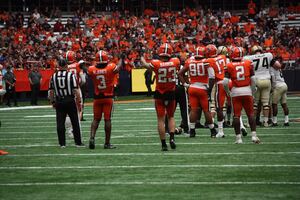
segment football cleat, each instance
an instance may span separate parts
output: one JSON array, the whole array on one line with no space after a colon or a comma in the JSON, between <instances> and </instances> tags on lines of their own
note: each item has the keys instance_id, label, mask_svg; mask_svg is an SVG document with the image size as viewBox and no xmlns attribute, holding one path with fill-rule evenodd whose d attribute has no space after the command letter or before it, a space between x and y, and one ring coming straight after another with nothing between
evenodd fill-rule
<instances>
[{"instance_id":1,"label":"football cleat","mask_svg":"<svg viewBox=\"0 0 300 200\"><path fill-rule=\"evenodd\" d=\"M166 144L164 145L162 145L162 147L161 151L168 151L168 148Z\"/></svg>"},{"instance_id":2,"label":"football cleat","mask_svg":"<svg viewBox=\"0 0 300 200\"><path fill-rule=\"evenodd\" d=\"M198 121L195 125L196 128L204 128L206 127L199 122Z\"/></svg>"},{"instance_id":3,"label":"football cleat","mask_svg":"<svg viewBox=\"0 0 300 200\"><path fill-rule=\"evenodd\" d=\"M244 137L247 136L247 130L244 128L241 129L242 134Z\"/></svg>"},{"instance_id":4,"label":"football cleat","mask_svg":"<svg viewBox=\"0 0 300 200\"><path fill-rule=\"evenodd\" d=\"M78 148L84 148L86 146L82 143L74 145Z\"/></svg>"},{"instance_id":5,"label":"football cleat","mask_svg":"<svg viewBox=\"0 0 300 200\"><path fill-rule=\"evenodd\" d=\"M239 137L237 137L235 143L236 144L242 144L243 142L241 138Z\"/></svg>"},{"instance_id":6,"label":"football cleat","mask_svg":"<svg viewBox=\"0 0 300 200\"><path fill-rule=\"evenodd\" d=\"M175 135L180 135L182 132L182 128L181 127L177 127L176 129L175 127L175 133L174 131Z\"/></svg>"},{"instance_id":7,"label":"football cleat","mask_svg":"<svg viewBox=\"0 0 300 200\"><path fill-rule=\"evenodd\" d=\"M191 139L193 136L194 138L196 134L195 129L191 129L190 131L190 135Z\"/></svg>"},{"instance_id":8,"label":"football cleat","mask_svg":"<svg viewBox=\"0 0 300 200\"><path fill-rule=\"evenodd\" d=\"M111 144L105 144L104 147L104 149L116 149L116 146L114 146Z\"/></svg>"},{"instance_id":9,"label":"football cleat","mask_svg":"<svg viewBox=\"0 0 300 200\"><path fill-rule=\"evenodd\" d=\"M278 125L277 123L274 123L270 126L275 127L279 126Z\"/></svg>"},{"instance_id":10,"label":"football cleat","mask_svg":"<svg viewBox=\"0 0 300 200\"><path fill-rule=\"evenodd\" d=\"M93 138L92 137L89 141L89 149L95 149L95 139Z\"/></svg>"},{"instance_id":11,"label":"football cleat","mask_svg":"<svg viewBox=\"0 0 300 200\"><path fill-rule=\"evenodd\" d=\"M262 122L260 121L256 121L256 125L258 126L262 126Z\"/></svg>"},{"instance_id":12,"label":"football cleat","mask_svg":"<svg viewBox=\"0 0 300 200\"><path fill-rule=\"evenodd\" d=\"M268 122L264 122L263 125L263 127L269 127L269 126Z\"/></svg>"},{"instance_id":13,"label":"football cleat","mask_svg":"<svg viewBox=\"0 0 300 200\"><path fill-rule=\"evenodd\" d=\"M289 126L289 122L285 122L287 123L284 123L284 126Z\"/></svg>"},{"instance_id":14,"label":"football cleat","mask_svg":"<svg viewBox=\"0 0 300 200\"><path fill-rule=\"evenodd\" d=\"M218 131L214 128L212 129L210 129L211 134L211 138L216 138L217 132Z\"/></svg>"},{"instance_id":15,"label":"football cleat","mask_svg":"<svg viewBox=\"0 0 300 200\"><path fill-rule=\"evenodd\" d=\"M256 136L252 136L252 142L256 144L259 144L260 142L259 138Z\"/></svg>"},{"instance_id":16,"label":"football cleat","mask_svg":"<svg viewBox=\"0 0 300 200\"><path fill-rule=\"evenodd\" d=\"M174 139L170 139L170 143L171 149L176 149L175 139L174 141Z\"/></svg>"},{"instance_id":17,"label":"football cleat","mask_svg":"<svg viewBox=\"0 0 300 200\"><path fill-rule=\"evenodd\" d=\"M67 131L68 133L68 137L71 139L75 138L74 137L73 133L73 129L71 128L70 127Z\"/></svg>"},{"instance_id":18,"label":"football cleat","mask_svg":"<svg viewBox=\"0 0 300 200\"><path fill-rule=\"evenodd\" d=\"M225 136L224 132L218 132L216 136L216 138L224 138Z\"/></svg>"},{"instance_id":19,"label":"football cleat","mask_svg":"<svg viewBox=\"0 0 300 200\"><path fill-rule=\"evenodd\" d=\"M61 146L59 147L63 149L67 147L65 145L61 145Z\"/></svg>"}]
</instances>

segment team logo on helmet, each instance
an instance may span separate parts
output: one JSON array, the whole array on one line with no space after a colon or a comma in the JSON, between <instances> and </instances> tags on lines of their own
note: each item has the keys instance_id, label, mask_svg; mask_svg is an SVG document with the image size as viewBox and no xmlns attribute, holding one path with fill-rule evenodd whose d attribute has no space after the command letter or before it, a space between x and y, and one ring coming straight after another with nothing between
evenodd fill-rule
<instances>
[{"instance_id":1,"label":"team logo on helmet","mask_svg":"<svg viewBox=\"0 0 300 200\"><path fill-rule=\"evenodd\" d=\"M217 55L217 49L215 45L210 44L208 45L207 45L205 49L206 55L207 58L212 57L218 56Z\"/></svg>"}]
</instances>

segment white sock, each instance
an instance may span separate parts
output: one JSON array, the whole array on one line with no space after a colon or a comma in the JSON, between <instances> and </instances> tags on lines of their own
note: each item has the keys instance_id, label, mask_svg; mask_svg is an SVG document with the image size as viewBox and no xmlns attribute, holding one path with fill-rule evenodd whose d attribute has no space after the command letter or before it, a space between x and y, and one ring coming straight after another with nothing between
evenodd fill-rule
<instances>
[{"instance_id":1,"label":"white sock","mask_svg":"<svg viewBox=\"0 0 300 200\"><path fill-rule=\"evenodd\" d=\"M224 120L220 121L218 121L218 127L219 129L223 129L223 124Z\"/></svg>"},{"instance_id":2,"label":"white sock","mask_svg":"<svg viewBox=\"0 0 300 200\"><path fill-rule=\"evenodd\" d=\"M214 124L208 124L209 129L213 129L214 128Z\"/></svg>"},{"instance_id":3,"label":"white sock","mask_svg":"<svg viewBox=\"0 0 300 200\"><path fill-rule=\"evenodd\" d=\"M289 121L289 116L287 115L285 115L285 123L288 123Z\"/></svg>"},{"instance_id":4,"label":"white sock","mask_svg":"<svg viewBox=\"0 0 300 200\"><path fill-rule=\"evenodd\" d=\"M273 116L273 123L275 123L276 125L277 121L277 116Z\"/></svg>"},{"instance_id":5,"label":"white sock","mask_svg":"<svg viewBox=\"0 0 300 200\"><path fill-rule=\"evenodd\" d=\"M264 123L267 123L268 121L268 117L264 117Z\"/></svg>"},{"instance_id":6,"label":"white sock","mask_svg":"<svg viewBox=\"0 0 300 200\"><path fill-rule=\"evenodd\" d=\"M252 131L251 133L252 137L256 137L256 131Z\"/></svg>"},{"instance_id":7,"label":"white sock","mask_svg":"<svg viewBox=\"0 0 300 200\"><path fill-rule=\"evenodd\" d=\"M195 123L190 123L190 129L195 129Z\"/></svg>"},{"instance_id":8,"label":"white sock","mask_svg":"<svg viewBox=\"0 0 300 200\"><path fill-rule=\"evenodd\" d=\"M241 139L241 134L237 134L239 135L236 135L236 139Z\"/></svg>"},{"instance_id":9,"label":"white sock","mask_svg":"<svg viewBox=\"0 0 300 200\"><path fill-rule=\"evenodd\" d=\"M240 116L240 129L245 129L245 127L243 123L242 116Z\"/></svg>"}]
</instances>

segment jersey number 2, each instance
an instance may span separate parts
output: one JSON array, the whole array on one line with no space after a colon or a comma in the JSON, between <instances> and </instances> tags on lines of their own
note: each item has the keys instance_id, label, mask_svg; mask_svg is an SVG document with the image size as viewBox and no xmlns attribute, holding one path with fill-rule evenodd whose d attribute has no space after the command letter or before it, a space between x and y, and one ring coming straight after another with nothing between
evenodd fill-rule
<instances>
[{"instance_id":1,"label":"jersey number 2","mask_svg":"<svg viewBox=\"0 0 300 200\"><path fill-rule=\"evenodd\" d=\"M238 81L242 81L245 80L245 74L244 67L242 66L238 66L236 67L237 75L237 79Z\"/></svg>"}]
</instances>

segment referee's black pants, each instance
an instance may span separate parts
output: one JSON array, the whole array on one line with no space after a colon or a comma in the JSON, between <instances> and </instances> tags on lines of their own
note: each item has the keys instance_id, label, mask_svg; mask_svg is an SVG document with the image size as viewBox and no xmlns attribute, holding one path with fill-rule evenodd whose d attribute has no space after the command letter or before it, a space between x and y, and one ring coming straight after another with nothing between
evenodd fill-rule
<instances>
[{"instance_id":1,"label":"referee's black pants","mask_svg":"<svg viewBox=\"0 0 300 200\"><path fill-rule=\"evenodd\" d=\"M177 85L176 88L175 92L176 102L177 103L179 104L181 117L181 122L180 127L184 129L184 132L188 132L188 109L186 91L183 85Z\"/></svg>"},{"instance_id":2,"label":"referee's black pants","mask_svg":"<svg viewBox=\"0 0 300 200\"><path fill-rule=\"evenodd\" d=\"M65 132L66 130L65 126L66 116L68 115L70 118L73 129L74 140L76 145L82 145L81 134L79 119L77 108L75 101L74 99L73 101L63 102L57 102L56 105L56 114L57 130L58 138L60 146L65 146L66 144Z\"/></svg>"}]
</instances>

